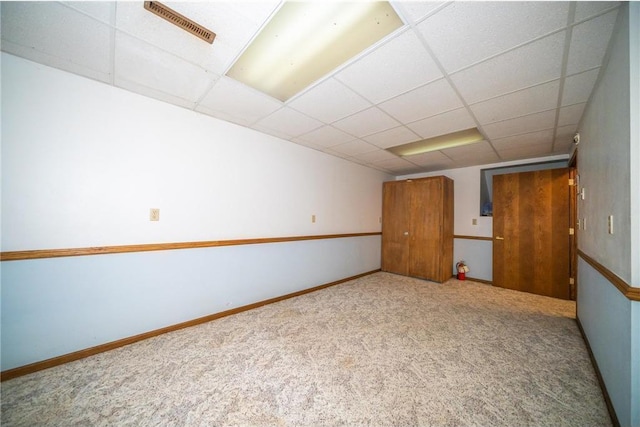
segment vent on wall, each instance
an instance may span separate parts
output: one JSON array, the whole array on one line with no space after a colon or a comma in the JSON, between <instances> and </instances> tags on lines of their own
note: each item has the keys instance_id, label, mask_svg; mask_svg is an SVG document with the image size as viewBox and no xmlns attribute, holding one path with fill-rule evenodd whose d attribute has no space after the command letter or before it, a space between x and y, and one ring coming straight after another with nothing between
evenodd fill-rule
<instances>
[{"instance_id":1,"label":"vent on wall","mask_svg":"<svg viewBox=\"0 0 640 427\"><path fill-rule=\"evenodd\" d=\"M144 8L190 33L212 44L216 36L215 33L187 18L168 7L156 1L144 1Z\"/></svg>"}]
</instances>

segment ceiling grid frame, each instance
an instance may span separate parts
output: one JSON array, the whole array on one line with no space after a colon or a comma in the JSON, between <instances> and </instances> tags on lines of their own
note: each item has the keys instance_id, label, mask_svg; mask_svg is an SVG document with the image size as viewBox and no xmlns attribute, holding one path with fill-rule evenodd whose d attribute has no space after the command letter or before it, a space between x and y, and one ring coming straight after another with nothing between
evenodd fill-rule
<instances>
[{"instance_id":1,"label":"ceiling grid frame","mask_svg":"<svg viewBox=\"0 0 640 427\"><path fill-rule=\"evenodd\" d=\"M79 3L68 2L42 3L5 3L0 6L2 13L2 43L0 47L3 52L19 56L134 92L198 112L276 136L295 143L299 143L329 154L335 154L329 148L360 140L344 147L358 146L362 148L373 147L368 156L356 154L352 156L338 155L353 162L391 173L405 173L412 164L419 170L432 170L421 160L411 163L401 158L379 160L385 158L383 146L393 146L394 142L388 137L398 138L396 146L406 142L399 139L410 137L416 133L414 129L419 128L420 122L425 122L423 126L438 125L432 129L452 125L447 124L451 117L459 117L451 113L461 108L478 127L486 139L487 145L499 159L504 159L493 144L493 139L488 133L489 125L502 123L502 126L492 126L494 130L503 129L495 135L503 135L508 131L510 137L531 134L531 129L546 130L547 123L539 120L547 120L548 114L539 115L550 110L556 110L550 151L530 150L532 153L512 154L515 159L522 159L561 154L565 148L567 133L578 126L580 119L592 96L592 90L600 83L602 67L609 60L611 41L610 26L615 29L621 15L617 12L621 2L571 2L565 25L552 31L546 31L542 34L535 30L536 21L521 32L513 41L520 41L512 46L508 43L499 43L494 46L490 45L483 51L491 54L467 64L448 71L427 38L417 28L419 24L430 19L438 19L442 25L442 20L457 16L461 13L469 19L471 11L483 11L482 7L468 8L464 2L445 2L435 5L408 4L403 1L391 1L392 5L400 17L404 25L331 72L313 83L284 103L279 102L277 110L273 110L273 99L246 86L230 85L226 81L225 73L254 38L281 6L281 2L271 1L244 6L228 0L222 0L208 4L204 3L196 7L185 3L185 11L196 11L196 16L205 16L205 12L210 14L219 9L226 13L225 17L238 16L243 20L238 29L223 26L224 30L222 33L215 27L202 23L223 38L229 37L227 46L222 49L216 47L217 39L208 55L215 57L217 71L211 70L211 60L195 60L186 51L190 48L176 50L175 43L164 44L167 37L161 34L146 38L150 33L144 29L148 24L154 26L150 19L141 15L147 13L140 4L139 9L131 7L131 3L107 2L107 6L101 8L98 3L84 5ZM355 88L335 76L366 58L376 54L375 61L389 59L376 53L384 46L395 41L404 34L410 34L418 39L425 53L416 52L432 60L441 76L435 79L422 80L420 84L412 88L395 84L394 88L405 88L401 91L393 90L381 101L372 102ZM560 69L560 74L557 79L532 80L534 84L523 85L525 73L511 79L515 83L510 88L500 82L485 93L492 95L488 97L471 101L455 82L452 77L461 72L467 70L511 52L522 52L522 48L565 30ZM191 82L189 87L178 84L169 84L153 81L149 82L147 89L140 87L146 81L140 77L145 73L153 73L153 69L137 70L131 85L124 82L122 72L116 61L118 54L121 61L134 52L123 51L131 46L122 46L118 40L119 36L129 37L138 48L149 51L149 58L139 63L149 67L160 65L164 67L171 67L175 64L183 63L186 68L201 69L201 82ZM375 109L376 114L391 118L390 124L399 121L395 132L391 132L394 128L378 131L365 132L362 127L358 132L346 132L352 140L333 143L327 140L316 140L316 144L303 141L304 135L313 133L325 127L341 132L345 132L334 125L341 120L358 115L368 109ZM333 101L325 89L335 84L365 100L368 106L329 122L318 117L313 109L300 108L312 98L306 95L318 88L314 96L316 101L328 105ZM435 83L442 78L451 89L462 104L460 108L425 107L423 119L415 119L419 114L413 115L413 121L398 120L395 116L411 105L419 105L418 93L429 93L428 86ZM265 118L283 109L292 109L310 121L315 120L320 123L317 127L293 137L278 131L269 131L259 125ZM469 166L468 162L460 160L474 151L470 149L455 152L439 151L452 161L452 167ZM61 6L63 11L55 9L56 16L61 16L65 22L80 22L84 27L65 27L49 20L45 21L47 11ZM568 55L582 55L588 40L596 40L599 54L571 59ZM522 107L504 114L494 106L502 100L512 102L521 102ZM535 101L535 97L547 96L554 84L558 86L554 96L555 108L548 104ZM574 28L582 24L588 24L579 28L580 32L585 35L576 52L570 50L574 44ZM222 95L234 97L235 106L230 115L225 114ZM100 23L102 33L108 33L105 39L97 39L98 35L91 34L88 22ZM104 50L86 51L90 54L86 60L81 56L71 56L85 49L92 49L93 40L103 40L95 47ZM510 13L517 14L520 8L513 6L491 22L499 24L500 19L507 19ZM28 30L46 41L30 41L31 36L21 37L21 31ZM383 103L398 99L392 115L384 109ZM572 77L598 70L597 77L590 77L568 80ZM106 60L107 68L91 68L106 62L96 60L99 51ZM481 76L480 69L469 71L468 78L477 79ZM593 21L612 12L617 13L616 19L609 18ZM532 6L538 20L543 6L536 7ZM168 78L167 69L160 71L159 78ZM514 127L519 123L528 124L518 132ZM141 29L130 27L132 17ZM246 115L240 105L249 102ZM191 15L183 12L181 3L174 3L185 16ZM79 21L73 16L81 16L91 21ZM496 2L492 7L500 11L500 3ZM538 28L542 30L552 28L552 24ZM409 71L410 75L419 72L417 68ZM520 22L524 22L522 16L514 15ZM333 82L328 86L322 87L323 82ZM573 67L569 70L568 61L572 61ZM123 11L134 16L122 16ZM215 22L221 18L217 16L211 19ZM224 90L216 91L216 88L225 86ZM592 30L598 38L589 35ZM24 9L34 12L27 15ZM193 95L189 95L184 90L190 90ZM217 64L224 64L224 68L219 68ZM493 34L507 34L499 31ZM406 101L403 96L411 103L405 105ZM451 50L456 51L455 46L451 46ZM205 86L195 86L206 82ZM73 43L68 50L66 46ZM500 90L508 87L511 90ZM490 70L493 65L485 68ZM601 53L603 58L597 58ZM568 101L572 103L563 106ZM330 130L326 135L332 135ZM195 38L195 42L202 42ZM18 29L21 24L24 28ZM478 25L483 25L481 20ZM211 105L213 109L206 106Z\"/></svg>"},{"instance_id":2,"label":"ceiling grid frame","mask_svg":"<svg viewBox=\"0 0 640 427\"><path fill-rule=\"evenodd\" d=\"M417 30L415 24L411 23L410 26L421 42L428 53L433 59L440 70L444 77L456 94L467 112L471 117L475 123L477 128L486 139L486 132L466 101L438 58L436 56L421 32ZM500 155L491 142L492 141L487 141L497 156L501 159ZM424 17L425 21L428 17ZM442 154L446 156L443 152Z\"/></svg>"},{"instance_id":3,"label":"ceiling grid frame","mask_svg":"<svg viewBox=\"0 0 640 427\"><path fill-rule=\"evenodd\" d=\"M552 152L555 151L557 129L560 113L560 106L561 108L564 94L564 88L566 79L568 59L569 58L570 44L573 32L573 28L572 23L575 19L576 6L575 2L570 2L569 7L569 11L567 19L567 29L565 35L565 39L560 81L558 92L558 97L556 109L556 114L552 139Z\"/></svg>"}]
</instances>

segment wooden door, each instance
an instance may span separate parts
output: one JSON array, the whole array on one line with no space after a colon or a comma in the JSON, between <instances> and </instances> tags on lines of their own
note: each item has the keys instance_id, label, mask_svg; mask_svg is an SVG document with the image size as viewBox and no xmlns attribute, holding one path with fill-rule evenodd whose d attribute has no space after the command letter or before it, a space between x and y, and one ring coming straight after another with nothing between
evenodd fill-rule
<instances>
[{"instance_id":1,"label":"wooden door","mask_svg":"<svg viewBox=\"0 0 640 427\"><path fill-rule=\"evenodd\" d=\"M430 280L440 281L440 271L442 252L442 180L437 178L415 180L407 183L410 189L409 201L411 216L410 221L412 226L409 237L410 244L409 265L409 275Z\"/></svg>"},{"instance_id":2,"label":"wooden door","mask_svg":"<svg viewBox=\"0 0 640 427\"><path fill-rule=\"evenodd\" d=\"M382 270L389 272L405 275L409 275L409 241L408 237L409 231L409 206L407 200L407 191L404 180L394 182L385 182L383 185L383 206L382 229Z\"/></svg>"},{"instance_id":3,"label":"wooden door","mask_svg":"<svg viewBox=\"0 0 640 427\"><path fill-rule=\"evenodd\" d=\"M569 262L570 250L570 226L569 206L570 190L568 169L554 169L493 176L493 284L501 287L564 299L570 299L570 266Z\"/></svg>"}]
</instances>

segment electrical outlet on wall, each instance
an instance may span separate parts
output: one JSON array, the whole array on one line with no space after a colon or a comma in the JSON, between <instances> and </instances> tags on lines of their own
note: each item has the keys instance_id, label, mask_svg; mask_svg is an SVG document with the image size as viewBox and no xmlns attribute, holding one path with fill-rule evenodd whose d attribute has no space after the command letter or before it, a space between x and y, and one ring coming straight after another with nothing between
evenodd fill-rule
<instances>
[{"instance_id":1,"label":"electrical outlet on wall","mask_svg":"<svg viewBox=\"0 0 640 427\"><path fill-rule=\"evenodd\" d=\"M160 218L159 217L160 213L158 208L151 208L150 211L150 221L159 221Z\"/></svg>"}]
</instances>

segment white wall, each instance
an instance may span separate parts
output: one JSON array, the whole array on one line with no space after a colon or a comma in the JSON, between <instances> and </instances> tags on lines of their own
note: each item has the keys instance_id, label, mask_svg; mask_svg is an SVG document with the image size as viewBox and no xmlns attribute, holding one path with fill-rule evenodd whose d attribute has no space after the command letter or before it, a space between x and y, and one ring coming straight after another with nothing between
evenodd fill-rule
<instances>
[{"instance_id":1,"label":"white wall","mask_svg":"<svg viewBox=\"0 0 640 427\"><path fill-rule=\"evenodd\" d=\"M2 53L2 137L3 201L2 251L34 249L243 238L380 231L381 182L389 177L377 171L229 123L40 65ZM150 208L160 208L161 221L155 223L148 220ZM316 214L317 223L311 224L311 214Z\"/></svg>"},{"instance_id":2,"label":"white wall","mask_svg":"<svg viewBox=\"0 0 640 427\"><path fill-rule=\"evenodd\" d=\"M636 2L622 4L613 38L611 55L589 103L579 129L581 137L578 156L580 183L586 190L586 199L578 202L578 216L587 219L587 230L579 230L578 244L580 249L631 285L639 286L637 272L640 248L638 206L640 202L638 143L640 139L639 127L640 95L638 88L640 57L638 30L640 23L640 9ZM621 426L640 426L640 303L626 298L603 277L581 260L578 265L578 315L590 343ZM607 218L611 214L614 218L614 234L608 234Z\"/></svg>"},{"instance_id":3,"label":"white wall","mask_svg":"<svg viewBox=\"0 0 640 427\"><path fill-rule=\"evenodd\" d=\"M454 180L454 235L484 237L493 237L493 224L492 217L480 217L481 170L491 168L568 159L568 155L561 155L542 158L530 159L523 161L513 161L477 166L401 176L397 177L398 180L443 175ZM461 260L465 260L470 270L467 276L490 281L492 280L492 241L461 239L454 239L454 264L451 271L455 273L455 263ZM477 219L477 225L473 225L473 219Z\"/></svg>"},{"instance_id":4,"label":"white wall","mask_svg":"<svg viewBox=\"0 0 640 427\"><path fill-rule=\"evenodd\" d=\"M386 174L251 130L2 53L2 251L326 234L380 232L382 182L392 178ZM374 270L380 268L380 236L361 237L229 247L2 262L1 273L2 371L218 312ZM160 222L149 222L149 208L160 208Z\"/></svg>"},{"instance_id":5,"label":"white wall","mask_svg":"<svg viewBox=\"0 0 640 427\"><path fill-rule=\"evenodd\" d=\"M578 200L578 208L579 218L586 218L587 228L580 230L579 244L581 249L622 278L627 282L631 282L630 243L630 134L629 63L628 26L625 34L619 33L605 73L586 110L580 128L581 142L578 149L578 170L580 178L580 187L585 189L585 200ZM614 235L607 232L607 221L609 214L614 216ZM627 40L624 47L620 46L623 38Z\"/></svg>"},{"instance_id":6,"label":"white wall","mask_svg":"<svg viewBox=\"0 0 640 427\"><path fill-rule=\"evenodd\" d=\"M640 138L640 2L634 2L629 5L630 14L629 19L629 28L634 29L629 33L630 53L630 187L631 221L631 284L640 288ZM631 425L640 425L640 383L640 303L634 302L631 308L631 317L630 322L632 326L631 337L632 370L631 377L631 388L630 399L632 403L631 414Z\"/></svg>"}]
</instances>

